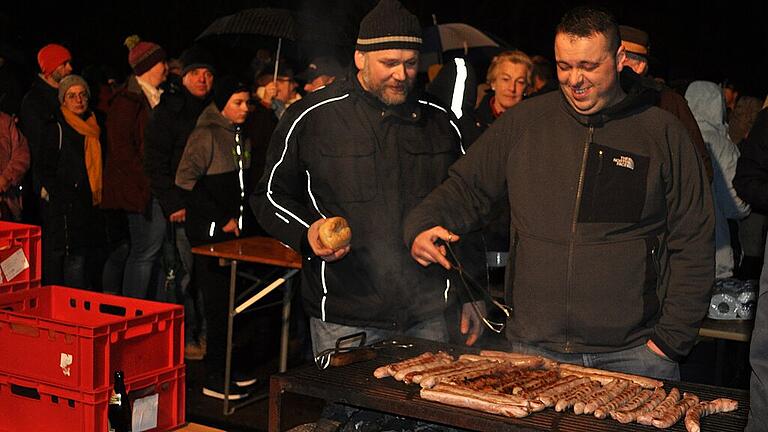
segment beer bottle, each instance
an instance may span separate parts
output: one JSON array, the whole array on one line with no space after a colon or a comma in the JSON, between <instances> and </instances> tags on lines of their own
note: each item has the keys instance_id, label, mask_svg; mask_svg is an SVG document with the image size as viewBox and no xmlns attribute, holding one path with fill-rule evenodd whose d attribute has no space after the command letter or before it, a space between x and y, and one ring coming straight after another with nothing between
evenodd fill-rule
<instances>
[{"instance_id":1,"label":"beer bottle","mask_svg":"<svg viewBox=\"0 0 768 432\"><path fill-rule=\"evenodd\" d=\"M123 371L119 370L114 372L114 386L110 398L108 408L108 417L111 429L117 432L130 432L132 424L132 410L124 380Z\"/></svg>"}]
</instances>

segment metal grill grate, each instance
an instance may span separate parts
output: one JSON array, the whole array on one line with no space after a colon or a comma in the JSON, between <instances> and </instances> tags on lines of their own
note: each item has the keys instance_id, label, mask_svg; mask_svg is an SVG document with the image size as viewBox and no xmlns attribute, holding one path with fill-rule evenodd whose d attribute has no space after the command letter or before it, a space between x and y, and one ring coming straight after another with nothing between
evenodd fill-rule
<instances>
[{"instance_id":1,"label":"metal grill grate","mask_svg":"<svg viewBox=\"0 0 768 432\"><path fill-rule=\"evenodd\" d=\"M373 378L373 370L379 366L428 351L444 350L456 354L462 354L463 350L416 339L416 347L406 350L387 350L380 353L378 359L342 367L319 370L313 366L298 369L276 377L286 391L309 395L329 400L438 423L477 430L495 431L506 430L524 430L596 432L609 431L644 431L659 430L654 427L634 424L623 425L611 419L600 420L590 415L576 415L571 412L559 413L550 408L521 419L512 419L462 408L454 407L424 400L419 397L419 386L405 384L390 377L382 379ZM712 415L701 419L702 430L715 432L742 431L746 425L748 410L748 393L740 390L689 383L667 382L665 388L677 387L682 391L695 393L702 401L725 397L739 401L739 410L730 413ZM667 430L672 431L686 431L682 420Z\"/></svg>"}]
</instances>

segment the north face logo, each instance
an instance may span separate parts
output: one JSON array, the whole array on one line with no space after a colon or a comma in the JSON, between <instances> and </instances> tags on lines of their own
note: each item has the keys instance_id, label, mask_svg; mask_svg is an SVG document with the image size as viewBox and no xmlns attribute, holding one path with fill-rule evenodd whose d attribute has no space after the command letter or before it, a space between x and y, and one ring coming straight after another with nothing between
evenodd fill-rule
<instances>
[{"instance_id":1,"label":"the north face logo","mask_svg":"<svg viewBox=\"0 0 768 432\"><path fill-rule=\"evenodd\" d=\"M613 161L617 166L627 168L631 170L634 170L634 160L630 157L626 156L622 156L618 158L614 158Z\"/></svg>"}]
</instances>

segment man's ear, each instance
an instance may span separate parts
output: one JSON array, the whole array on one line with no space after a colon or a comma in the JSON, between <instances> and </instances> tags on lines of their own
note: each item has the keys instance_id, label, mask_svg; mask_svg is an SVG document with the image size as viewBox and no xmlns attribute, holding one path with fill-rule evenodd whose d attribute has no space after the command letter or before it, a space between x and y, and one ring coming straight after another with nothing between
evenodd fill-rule
<instances>
[{"instance_id":1,"label":"man's ear","mask_svg":"<svg viewBox=\"0 0 768 432\"><path fill-rule=\"evenodd\" d=\"M361 51L356 50L354 54L354 57L355 65L359 71L360 70L364 69L365 61L365 53Z\"/></svg>"},{"instance_id":2,"label":"man's ear","mask_svg":"<svg viewBox=\"0 0 768 432\"><path fill-rule=\"evenodd\" d=\"M624 46L620 44L617 50L616 54L616 58L617 72L621 72L623 70L625 61L626 59L626 52Z\"/></svg>"}]
</instances>

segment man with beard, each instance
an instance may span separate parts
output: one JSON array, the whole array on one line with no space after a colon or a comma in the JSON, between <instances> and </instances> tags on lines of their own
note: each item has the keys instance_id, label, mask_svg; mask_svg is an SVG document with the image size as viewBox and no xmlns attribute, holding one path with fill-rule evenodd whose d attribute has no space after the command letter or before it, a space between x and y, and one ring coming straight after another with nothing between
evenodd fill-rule
<instances>
[{"instance_id":1,"label":"man with beard","mask_svg":"<svg viewBox=\"0 0 768 432\"><path fill-rule=\"evenodd\" d=\"M368 342L403 334L439 341L447 340L447 331L443 311L454 296L449 272L441 268L423 269L410 259L400 240L405 214L447 176L448 168L462 153L460 137L446 110L426 95L416 95L414 89L422 38L418 20L396 0L383 0L362 20L354 56L355 67L346 77L312 93L289 108L273 135L268 152L265 172L251 199L251 205L261 224L268 232L304 255L301 292L309 317L314 353L333 346L339 337L366 330ZM318 233L325 218L340 215L348 220L353 234L352 244L334 250L321 244ZM462 325L468 344L474 343L481 329L465 304Z\"/></svg>"},{"instance_id":2,"label":"man with beard","mask_svg":"<svg viewBox=\"0 0 768 432\"><path fill-rule=\"evenodd\" d=\"M24 212L29 215L28 220L35 223L41 219L37 213L39 207L39 199L47 199L47 191L41 187L42 166L41 161L41 149L45 138L44 133L46 123L52 120L55 113L59 112L58 87L61 80L72 73L73 69L71 63L72 57L68 49L61 45L52 43L45 46L38 51L37 58L41 71L22 101L19 116L19 125L22 132L27 138L30 147L31 165L30 173L32 178L31 188L25 187L25 196L24 201L27 208Z\"/></svg>"}]
</instances>

